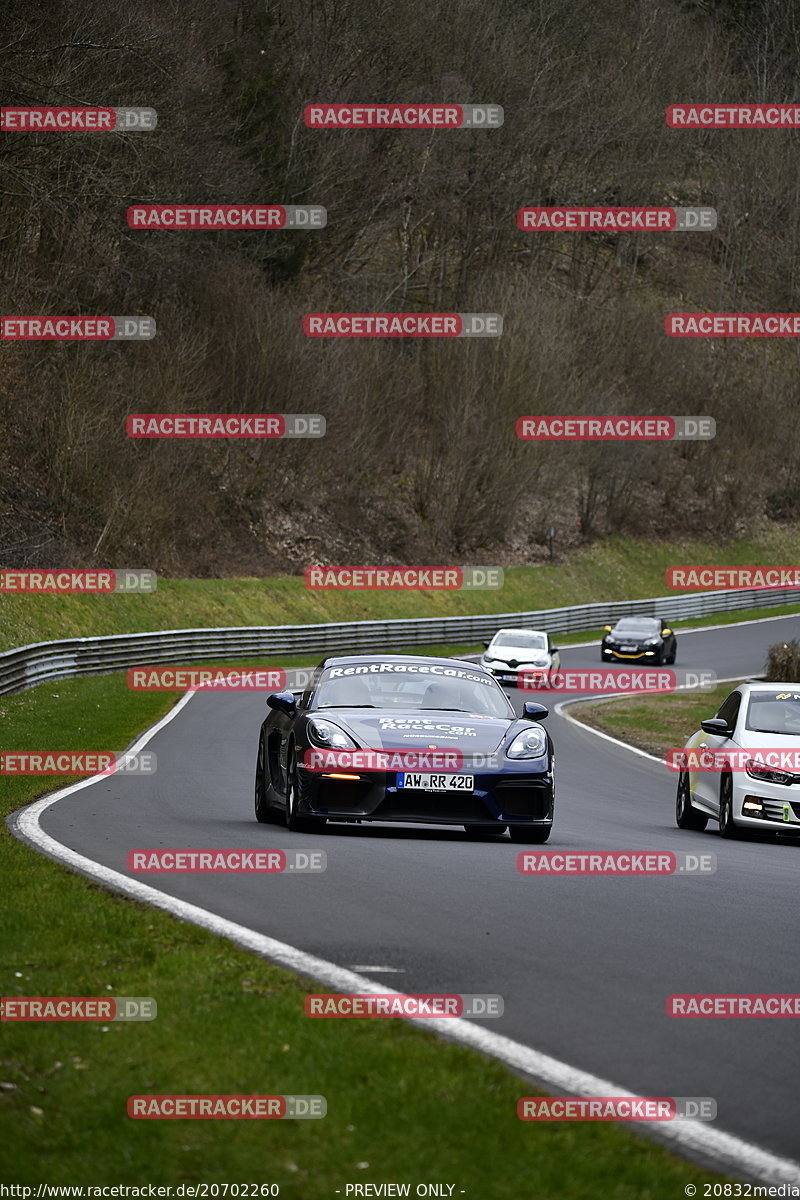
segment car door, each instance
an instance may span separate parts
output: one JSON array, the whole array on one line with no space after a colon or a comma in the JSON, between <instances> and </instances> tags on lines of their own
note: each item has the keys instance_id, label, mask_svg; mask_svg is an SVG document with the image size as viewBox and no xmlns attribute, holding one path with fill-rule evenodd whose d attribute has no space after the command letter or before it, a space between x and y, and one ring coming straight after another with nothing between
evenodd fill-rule
<instances>
[{"instance_id":1,"label":"car door","mask_svg":"<svg viewBox=\"0 0 800 1200\"><path fill-rule=\"evenodd\" d=\"M309 710L321 671L317 667L305 691L297 698L297 711L293 717L279 710L273 710L271 719L268 746L270 757L270 766L273 788L285 797L287 788L287 769L289 749L294 737L296 726Z\"/></svg>"},{"instance_id":2,"label":"car door","mask_svg":"<svg viewBox=\"0 0 800 1200\"><path fill-rule=\"evenodd\" d=\"M662 618L660 625L660 629L661 635L664 641L664 657L668 660L674 656L674 652L676 645L676 640L673 632L671 623Z\"/></svg>"},{"instance_id":3,"label":"car door","mask_svg":"<svg viewBox=\"0 0 800 1200\"><path fill-rule=\"evenodd\" d=\"M689 778L693 796L708 806L711 811L718 814L719 810L721 775L717 772L698 771ZM731 693L723 703L716 715L720 719L725 720L729 728L735 732L737 724L742 697L738 690ZM736 744L733 738L719 734L709 734L704 732L699 744L714 750L731 746Z\"/></svg>"},{"instance_id":4,"label":"car door","mask_svg":"<svg viewBox=\"0 0 800 1200\"><path fill-rule=\"evenodd\" d=\"M560 670L560 656L558 648L554 645L553 638L548 634L547 643L548 641L548 652L551 658L551 667L552 671L557 672Z\"/></svg>"}]
</instances>

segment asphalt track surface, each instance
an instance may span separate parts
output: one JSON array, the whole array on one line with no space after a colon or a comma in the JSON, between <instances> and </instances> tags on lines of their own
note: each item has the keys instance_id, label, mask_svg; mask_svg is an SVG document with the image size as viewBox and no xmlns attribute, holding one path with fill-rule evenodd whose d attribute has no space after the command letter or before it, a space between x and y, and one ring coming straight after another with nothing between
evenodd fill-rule
<instances>
[{"instance_id":1,"label":"asphalt track surface","mask_svg":"<svg viewBox=\"0 0 800 1200\"><path fill-rule=\"evenodd\" d=\"M318 836L255 823L251 804L258 729L266 711L260 694L198 694L148 745L158 756L158 772L150 777L111 776L59 800L42 815L41 827L57 841L125 875L128 850L136 848L325 848L327 872L299 875L136 875L137 879L250 928L406 992L501 993L505 1014L485 1026L639 1095L715 1097L718 1107L716 1127L781 1156L800 1154L800 1056L796 1021L782 1019L673 1019L666 1014L665 1000L672 993L800 992L800 845L770 840L722 841L713 821L704 834L678 831L674 823L674 774L551 713L547 722L557 750L557 808L549 849L714 851L718 859L717 874L692 877L523 877L515 869L520 847L505 839L471 842L461 830L425 826L334 825ZM800 616L679 634L678 667L714 670L719 678L745 678L762 670L768 644L800 634ZM600 667L597 649L576 647L562 652L562 668ZM369 972L372 966L395 968L387 975ZM510 691L517 707L529 696Z\"/></svg>"}]
</instances>

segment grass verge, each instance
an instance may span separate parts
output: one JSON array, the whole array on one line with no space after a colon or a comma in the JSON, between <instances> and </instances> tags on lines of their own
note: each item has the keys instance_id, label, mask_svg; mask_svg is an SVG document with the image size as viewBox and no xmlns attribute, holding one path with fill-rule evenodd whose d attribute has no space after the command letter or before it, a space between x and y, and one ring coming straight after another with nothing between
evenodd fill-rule
<instances>
[{"instance_id":1,"label":"grass verge","mask_svg":"<svg viewBox=\"0 0 800 1200\"><path fill-rule=\"evenodd\" d=\"M0 594L0 650L41 640L192 627L219 627L311 623L528 611L590 602L633 599L668 594L664 576L668 566L683 563L759 565L769 561L793 562L800 553L800 527L790 527L727 543L664 543L615 537L596 543L574 554L566 563L506 569L503 589L494 591L402 592L309 591L300 575L263 579L159 580L157 592L147 595L114 594L105 596Z\"/></svg>"},{"instance_id":2,"label":"grass verge","mask_svg":"<svg viewBox=\"0 0 800 1200\"><path fill-rule=\"evenodd\" d=\"M569 706L568 714L584 723L658 757L663 758L669 749L682 746L699 726L701 720L714 716L723 701L736 685L734 681L707 691L641 696L597 703L589 701Z\"/></svg>"},{"instance_id":3,"label":"grass verge","mask_svg":"<svg viewBox=\"0 0 800 1200\"><path fill-rule=\"evenodd\" d=\"M504 1200L523 1196L552 1197L672 1200L687 1187L720 1180L619 1126L599 1124L520 1124L515 1102L531 1089L496 1063L399 1022L359 1020L312 1022L303 1016L304 981L193 926L103 890L17 842L4 827L0 847L5 895L2 954L4 995L152 995L159 1001L159 1019L147 1024L3 1024L0 1105L5 1131L0 1144L1 1177L22 1184L79 1184L232 1182L277 1183L288 1200L330 1196L347 1182L450 1182L469 1195ZM17 749L122 749L171 706L171 695L129 692L121 674L46 685L0 701L5 745ZM327 1096L329 1112L323 1121L131 1121L125 1114L129 1094L168 1093L317 1093ZM2 805L4 815L43 792L42 779L6 778ZM46 788L64 786L68 779L51 779Z\"/></svg>"}]
</instances>

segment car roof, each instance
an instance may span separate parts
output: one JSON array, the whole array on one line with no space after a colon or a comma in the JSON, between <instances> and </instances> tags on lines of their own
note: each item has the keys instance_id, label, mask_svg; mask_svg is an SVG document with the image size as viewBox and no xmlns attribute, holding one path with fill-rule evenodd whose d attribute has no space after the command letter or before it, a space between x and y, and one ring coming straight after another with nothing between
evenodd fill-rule
<instances>
[{"instance_id":1,"label":"car roof","mask_svg":"<svg viewBox=\"0 0 800 1200\"><path fill-rule=\"evenodd\" d=\"M527 627L505 627L497 630L495 636L502 634L532 633L543 636L547 636L547 631L525 626Z\"/></svg>"},{"instance_id":2,"label":"car roof","mask_svg":"<svg viewBox=\"0 0 800 1200\"><path fill-rule=\"evenodd\" d=\"M790 682L755 680L750 680L742 683L731 689L733 691L739 690L744 694L748 694L753 690L761 689L778 690L785 690L793 692L800 693L800 682Z\"/></svg>"},{"instance_id":3,"label":"car roof","mask_svg":"<svg viewBox=\"0 0 800 1200\"><path fill-rule=\"evenodd\" d=\"M429 655L414 655L373 653L369 654L342 656L333 656L323 659L319 665L325 668L336 665L353 665L374 662L416 662L430 664L444 664L477 670L485 674L489 674L477 663L458 658Z\"/></svg>"}]
</instances>

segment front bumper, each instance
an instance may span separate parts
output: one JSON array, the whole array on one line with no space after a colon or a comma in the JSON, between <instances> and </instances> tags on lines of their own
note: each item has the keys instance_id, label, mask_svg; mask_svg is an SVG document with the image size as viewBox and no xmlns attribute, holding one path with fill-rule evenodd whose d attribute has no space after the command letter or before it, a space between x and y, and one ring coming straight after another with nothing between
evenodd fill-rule
<instances>
[{"instance_id":1,"label":"front bumper","mask_svg":"<svg viewBox=\"0 0 800 1200\"><path fill-rule=\"evenodd\" d=\"M539 672L549 680L550 674L556 669L551 665L546 666L522 665L516 668L500 664L487 665L482 663L483 669L493 676L499 683L517 685L520 675L532 675Z\"/></svg>"},{"instance_id":2,"label":"front bumper","mask_svg":"<svg viewBox=\"0 0 800 1200\"><path fill-rule=\"evenodd\" d=\"M663 648L656 647L652 647L648 649L641 649L634 652L623 652L617 649L609 648L604 645L601 648L603 657L619 661L634 661L648 659L657 659L663 652Z\"/></svg>"},{"instance_id":3,"label":"front bumper","mask_svg":"<svg viewBox=\"0 0 800 1200\"><path fill-rule=\"evenodd\" d=\"M554 784L552 770L536 771L532 769L533 760L528 760L521 769L498 772L471 772L468 763L464 764L463 773L474 774L474 790L470 792L453 791L433 792L397 787L396 772L352 772L358 779L340 780L325 774L298 769L299 808L304 815L364 821L386 821L454 825L550 825L553 819Z\"/></svg>"},{"instance_id":4,"label":"front bumper","mask_svg":"<svg viewBox=\"0 0 800 1200\"><path fill-rule=\"evenodd\" d=\"M756 829L768 828L800 835L800 784L773 784L755 779L742 772L734 775L733 792L733 814L737 824ZM761 804L760 810L744 806L756 803Z\"/></svg>"}]
</instances>

